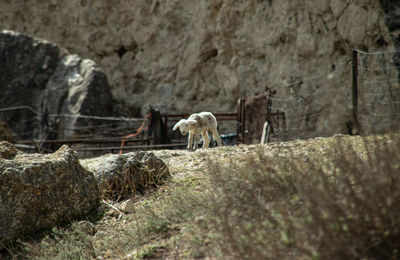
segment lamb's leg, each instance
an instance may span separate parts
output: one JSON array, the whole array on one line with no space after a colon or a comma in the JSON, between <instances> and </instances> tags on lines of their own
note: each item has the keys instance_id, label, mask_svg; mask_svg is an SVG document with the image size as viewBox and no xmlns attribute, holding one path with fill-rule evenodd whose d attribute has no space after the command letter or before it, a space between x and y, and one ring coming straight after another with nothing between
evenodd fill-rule
<instances>
[{"instance_id":1,"label":"lamb's leg","mask_svg":"<svg viewBox=\"0 0 400 260\"><path fill-rule=\"evenodd\" d=\"M196 151L198 149L198 145L200 137L199 134L195 134L194 137L194 147Z\"/></svg>"},{"instance_id":2,"label":"lamb's leg","mask_svg":"<svg viewBox=\"0 0 400 260\"><path fill-rule=\"evenodd\" d=\"M218 129L210 129L213 135L213 139L217 141L217 146L222 146L222 142L219 134L217 130Z\"/></svg>"},{"instance_id":3,"label":"lamb's leg","mask_svg":"<svg viewBox=\"0 0 400 260\"><path fill-rule=\"evenodd\" d=\"M191 132L189 132L188 140L188 144L187 149L192 149L193 143L194 134Z\"/></svg>"},{"instance_id":4,"label":"lamb's leg","mask_svg":"<svg viewBox=\"0 0 400 260\"><path fill-rule=\"evenodd\" d=\"M207 131L203 131L202 133L201 131L201 134L203 138L203 148L208 148L210 140L208 136L208 132Z\"/></svg>"}]
</instances>

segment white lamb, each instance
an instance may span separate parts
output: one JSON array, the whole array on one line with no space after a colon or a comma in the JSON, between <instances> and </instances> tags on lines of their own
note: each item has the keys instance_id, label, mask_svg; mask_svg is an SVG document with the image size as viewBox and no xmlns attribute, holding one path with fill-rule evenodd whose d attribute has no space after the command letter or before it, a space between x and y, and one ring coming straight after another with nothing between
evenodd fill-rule
<instances>
[{"instance_id":1,"label":"white lamb","mask_svg":"<svg viewBox=\"0 0 400 260\"><path fill-rule=\"evenodd\" d=\"M208 131L211 131L214 140L216 140L218 146L222 146L221 139L217 130L217 121L215 117L212 113L208 112L200 112L202 113L193 114L187 119L182 119L176 123L173 129L175 131L178 127L183 135L189 133L187 149L193 149L193 141L194 143L194 149L197 149L198 145L198 139L197 137L200 133L204 139L203 148L208 148L210 140L208 135Z\"/></svg>"}]
</instances>

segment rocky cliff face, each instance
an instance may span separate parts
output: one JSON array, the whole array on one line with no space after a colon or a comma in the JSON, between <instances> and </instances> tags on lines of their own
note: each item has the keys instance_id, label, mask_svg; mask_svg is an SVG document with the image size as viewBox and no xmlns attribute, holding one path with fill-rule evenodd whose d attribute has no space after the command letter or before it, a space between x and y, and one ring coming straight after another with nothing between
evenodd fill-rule
<instances>
[{"instance_id":1,"label":"rocky cliff face","mask_svg":"<svg viewBox=\"0 0 400 260\"><path fill-rule=\"evenodd\" d=\"M286 111L286 130L298 128L315 135L328 135L339 132L346 133L351 119L351 67L349 63L352 48L357 48L367 51L389 50L395 48L385 21L384 1L372 0L306 0L255 0L161 1L157 0L117 1L96 1L86 0L62 1L56 0L40 2L32 0L20 1L5 1L0 11L0 25L5 28L31 34L58 43L73 53L95 60L108 75L114 97L142 109L148 104L156 105L164 112L191 112L205 110L224 112L236 111L237 98L251 96L269 89L277 89L275 108ZM380 108L373 112L392 113L394 107ZM381 118L375 118L364 125L377 124ZM364 115L369 118L372 114L365 107ZM389 102L396 101L398 97L396 92ZM391 61L386 61L378 60L378 66ZM281 101L289 98L294 100L290 103ZM314 79L314 75L325 75Z\"/></svg>"}]
</instances>

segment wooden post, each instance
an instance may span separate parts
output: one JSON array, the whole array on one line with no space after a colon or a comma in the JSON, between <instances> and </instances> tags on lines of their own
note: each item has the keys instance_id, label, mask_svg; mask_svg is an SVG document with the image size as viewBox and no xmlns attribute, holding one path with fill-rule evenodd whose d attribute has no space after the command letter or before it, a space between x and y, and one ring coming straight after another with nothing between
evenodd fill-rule
<instances>
[{"instance_id":1,"label":"wooden post","mask_svg":"<svg viewBox=\"0 0 400 260\"><path fill-rule=\"evenodd\" d=\"M353 105L352 109L353 125L352 134L359 134L360 129L360 125L358 119L358 51L354 49L352 52L352 105Z\"/></svg>"},{"instance_id":2,"label":"wooden post","mask_svg":"<svg viewBox=\"0 0 400 260\"><path fill-rule=\"evenodd\" d=\"M244 107L245 99L240 98L238 101L237 110L237 144L243 143L244 141L244 130L245 132L244 126L245 119L244 121Z\"/></svg>"},{"instance_id":3,"label":"wooden post","mask_svg":"<svg viewBox=\"0 0 400 260\"><path fill-rule=\"evenodd\" d=\"M241 139L240 135L241 131L241 127L240 123L241 121L241 100L239 97L237 105L237 125L236 140L236 144L237 144L241 143Z\"/></svg>"},{"instance_id":4,"label":"wooden post","mask_svg":"<svg viewBox=\"0 0 400 260\"><path fill-rule=\"evenodd\" d=\"M168 117L164 117L164 134L166 139L166 143L168 143L168 145L171 141L170 136L169 138L168 127Z\"/></svg>"}]
</instances>

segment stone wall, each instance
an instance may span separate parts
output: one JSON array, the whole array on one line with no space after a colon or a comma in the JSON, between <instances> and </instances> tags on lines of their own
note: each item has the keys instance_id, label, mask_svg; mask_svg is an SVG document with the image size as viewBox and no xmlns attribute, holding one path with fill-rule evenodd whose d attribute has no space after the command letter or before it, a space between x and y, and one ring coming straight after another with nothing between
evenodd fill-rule
<instances>
[{"instance_id":1,"label":"stone wall","mask_svg":"<svg viewBox=\"0 0 400 260\"><path fill-rule=\"evenodd\" d=\"M286 98L294 93L302 99L301 109L309 112L287 114L286 120L300 118L299 122L287 126L302 125L315 135L329 135L335 133L346 133L351 115L351 67L349 63L352 48L357 48L367 51L391 50L394 46L385 21L385 14L378 0L263 0L218 0L196 1L168 0L105 1L83 0L60 1L10 0L2 3L0 11L0 26L4 28L30 34L50 40L83 57L93 59L102 67L108 76L114 97L143 110L149 104L157 106L164 112L193 112L203 110L218 112L236 112L237 98L250 96L272 88L277 90L277 98ZM314 84L301 84L312 76L334 70L334 74L329 74ZM285 104L285 110L295 109L299 104ZM315 120L310 120L306 114L320 113ZM281 88L294 82L301 82L293 88Z\"/></svg>"}]
</instances>

